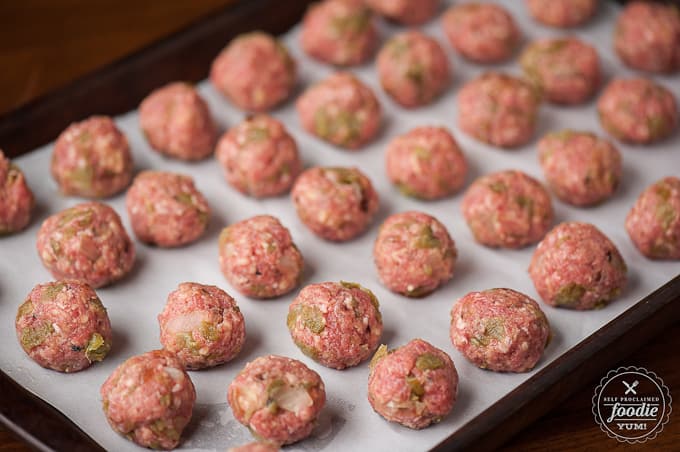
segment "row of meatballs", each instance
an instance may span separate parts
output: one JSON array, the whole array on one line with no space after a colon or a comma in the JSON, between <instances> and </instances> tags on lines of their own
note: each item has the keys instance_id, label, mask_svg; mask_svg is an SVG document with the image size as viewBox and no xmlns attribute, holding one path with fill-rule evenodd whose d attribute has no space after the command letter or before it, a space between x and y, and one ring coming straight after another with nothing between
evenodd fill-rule
<instances>
[{"instance_id":1,"label":"row of meatballs","mask_svg":"<svg viewBox=\"0 0 680 452\"><path fill-rule=\"evenodd\" d=\"M379 345L382 323L378 302L372 292L356 283L326 282L304 287L290 305L287 323L293 340L304 353L323 365L338 369L357 365L373 355L369 366L368 399L373 409L388 420L417 430L440 421L453 409L458 393L458 376L453 361L447 353L418 338L395 350ZM196 392L187 370L203 369L230 361L239 353L245 339L245 322L234 299L218 287L192 283L183 283L168 296L166 305L159 317L161 349L129 358L114 370L101 387L102 407L112 428L142 446L169 449L178 446L182 431L191 419ZM89 285L72 279L37 285L19 308L16 323L17 335L24 350L42 366L65 372L75 372L105 358L112 345L111 327L107 313L96 293ZM492 289L468 294L456 302L451 312L451 339L456 348L475 365L489 370L519 372L528 371L536 365L549 341L550 328L546 317L534 300L512 289ZM256 438L274 446L293 443L309 436L325 403L325 386L319 375L297 359L271 355L258 358L246 365L229 385L227 399L236 419L248 427Z\"/></svg>"}]
</instances>

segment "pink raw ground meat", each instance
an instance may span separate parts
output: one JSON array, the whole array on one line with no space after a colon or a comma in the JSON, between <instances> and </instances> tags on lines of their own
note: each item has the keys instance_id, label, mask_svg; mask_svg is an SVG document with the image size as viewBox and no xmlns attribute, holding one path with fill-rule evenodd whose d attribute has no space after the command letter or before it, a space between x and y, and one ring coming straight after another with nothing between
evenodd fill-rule
<instances>
[{"instance_id":1,"label":"pink raw ground meat","mask_svg":"<svg viewBox=\"0 0 680 452\"><path fill-rule=\"evenodd\" d=\"M545 188L535 179L518 170L506 170L482 176L473 182L465 193L461 205L461 209L467 223L476 240L483 245L494 247L520 248L540 241L552 224L554 214L550 197Z\"/></svg>"},{"instance_id":2,"label":"pink raw ground meat","mask_svg":"<svg viewBox=\"0 0 680 452\"><path fill-rule=\"evenodd\" d=\"M165 155L183 160L200 160L212 154L215 144L217 131L208 106L206 102L191 84L179 82L174 82L155 90L142 101L139 108L139 119L141 128L152 148Z\"/></svg>"},{"instance_id":3,"label":"pink raw ground meat","mask_svg":"<svg viewBox=\"0 0 680 452\"><path fill-rule=\"evenodd\" d=\"M570 27L574 27L585 23L597 12L598 0L526 0L525 2L531 16L537 21L550 26L563 28Z\"/></svg>"},{"instance_id":4,"label":"pink raw ground meat","mask_svg":"<svg viewBox=\"0 0 680 452\"><path fill-rule=\"evenodd\" d=\"M21 170L7 159L0 148L0 237L4 235L13 233L21 230L27 226L30 221L31 213L35 203L34 195L28 186L27 182Z\"/></svg>"},{"instance_id":5,"label":"pink raw ground meat","mask_svg":"<svg viewBox=\"0 0 680 452\"><path fill-rule=\"evenodd\" d=\"M85 120L72 124L60 134L55 143L51 161L51 173L63 194L92 198L104 198L118 193L128 186L132 178L133 162L128 142L125 136L116 126L111 118L104 116L93 116Z\"/></svg>"},{"instance_id":6,"label":"pink raw ground meat","mask_svg":"<svg viewBox=\"0 0 680 452\"><path fill-rule=\"evenodd\" d=\"M378 301L372 292L358 284L345 282L325 282L304 287L290 305L287 320L287 325L293 340L303 353L325 366L337 369L355 366L369 357L378 345L383 328Z\"/></svg>"},{"instance_id":7,"label":"pink raw ground meat","mask_svg":"<svg viewBox=\"0 0 680 452\"><path fill-rule=\"evenodd\" d=\"M324 0L310 6L302 22L301 43L302 47L307 54L320 61L339 66L347 66L356 65L367 61L371 56L377 44L378 34L372 13L362 0Z\"/></svg>"},{"instance_id":8,"label":"pink raw ground meat","mask_svg":"<svg viewBox=\"0 0 680 452\"><path fill-rule=\"evenodd\" d=\"M418 31L414 30L398 34L390 39L379 52L377 59L377 70L382 87L396 102L405 107L412 108L428 104L438 97L446 88L450 80L450 65L447 57L439 43L432 38Z\"/></svg>"},{"instance_id":9,"label":"pink raw ground meat","mask_svg":"<svg viewBox=\"0 0 680 452\"><path fill-rule=\"evenodd\" d=\"M539 160L548 184L558 197L565 202L578 206L589 206L602 202L612 196L618 186L622 176L622 160L620 152L609 141L602 139L591 133L566 130L549 133L541 139L538 145Z\"/></svg>"},{"instance_id":10,"label":"pink raw ground meat","mask_svg":"<svg viewBox=\"0 0 680 452\"><path fill-rule=\"evenodd\" d=\"M368 227L378 209L379 199L369 179L357 168L347 168L333 167L323 168L317 167L306 170L298 177L291 193L298 215L302 222L319 237L333 241L346 241L356 237L365 231Z\"/></svg>"},{"instance_id":11,"label":"pink raw ground meat","mask_svg":"<svg viewBox=\"0 0 680 452\"><path fill-rule=\"evenodd\" d=\"M463 186L468 170L467 161L456 141L448 130L442 127L432 127L426 126L413 129L407 133L396 137L389 143L386 154L385 164L388 177L392 183L396 185L399 190L406 195L424 199L436 199L448 196L456 192Z\"/></svg>"},{"instance_id":12,"label":"pink raw ground meat","mask_svg":"<svg viewBox=\"0 0 680 452\"><path fill-rule=\"evenodd\" d=\"M386 345L380 347L371 361L368 385L368 400L375 411L389 421L396 422L412 429L420 429L441 421L452 409L456 401L458 388L458 375L452 359L443 351L420 339L414 339L402 347L388 351Z\"/></svg>"},{"instance_id":13,"label":"pink raw ground meat","mask_svg":"<svg viewBox=\"0 0 680 452\"><path fill-rule=\"evenodd\" d=\"M247 296L257 298L274 298L289 292L300 284L304 267L304 261L287 228L282 225L277 218L267 215L258 215L231 225L221 232L219 240L219 256L221 270L227 280L240 292Z\"/></svg>"},{"instance_id":14,"label":"pink raw ground meat","mask_svg":"<svg viewBox=\"0 0 680 452\"><path fill-rule=\"evenodd\" d=\"M141 241L164 247L172 247L184 245L193 242L203 235L209 222L211 211L206 199L195 186L191 177L185 175L167 172L155 171L144 171L136 177L126 196L126 208L135 234Z\"/></svg>"},{"instance_id":15,"label":"pink raw ground meat","mask_svg":"<svg viewBox=\"0 0 680 452\"><path fill-rule=\"evenodd\" d=\"M375 95L370 88L349 72L338 72L311 86L297 99L296 108L303 127L310 133L332 144L351 150L358 149L372 140L379 131L382 119L381 107Z\"/></svg>"},{"instance_id":16,"label":"pink raw ground meat","mask_svg":"<svg viewBox=\"0 0 680 452\"><path fill-rule=\"evenodd\" d=\"M390 20L395 21L401 24L410 26L423 24L435 16L441 2L440 0L366 0L366 4L377 13Z\"/></svg>"},{"instance_id":17,"label":"pink raw ground meat","mask_svg":"<svg viewBox=\"0 0 680 452\"><path fill-rule=\"evenodd\" d=\"M235 418L249 429L258 439L278 446L296 442L309 436L325 403L326 397L324 384L319 375L300 361L286 357L270 355L258 358L247 364L230 384L228 390L228 401Z\"/></svg>"},{"instance_id":18,"label":"pink raw ground meat","mask_svg":"<svg viewBox=\"0 0 680 452\"><path fill-rule=\"evenodd\" d=\"M680 178L673 176L662 179L645 189L640 195L635 204L626 216L625 227L632 241L642 254L653 259L680 259Z\"/></svg>"},{"instance_id":19,"label":"pink raw ground meat","mask_svg":"<svg viewBox=\"0 0 680 452\"><path fill-rule=\"evenodd\" d=\"M215 155L222 167L224 175L229 184L242 193L256 197L264 197L280 195L289 190L302 169L302 164L299 156L297 144L281 122L267 115L262 114L246 118L243 122L230 129L219 141Z\"/></svg>"},{"instance_id":20,"label":"pink raw ground meat","mask_svg":"<svg viewBox=\"0 0 680 452\"><path fill-rule=\"evenodd\" d=\"M495 63L503 61L511 57L519 42L521 34L514 20L507 10L499 5L486 3L468 2L457 4L449 8L442 17L442 23L444 31L453 47L466 58L479 63Z\"/></svg>"},{"instance_id":21,"label":"pink raw ground meat","mask_svg":"<svg viewBox=\"0 0 680 452\"><path fill-rule=\"evenodd\" d=\"M627 267L616 246L601 231L591 224L576 222L568 222L560 224L551 230L539 244L534 253L529 268L529 274L539 295L548 304L553 306L581 310L601 308L619 296L627 281Z\"/></svg>"},{"instance_id":22,"label":"pink raw ground meat","mask_svg":"<svg viewBox=\"0 0 680 452\"><path fill-rule=\"evenodd\" d=\"M135 248L123 226L119 216L110 206L97 202L90 202L77 205L48 217L43 223L38 233L37 242L37 251L45 267L58 279L76 279L87 283L94 288L105 286L122 278L132 269L135 258Z\"/></svg>"},{"instance_id":23,"label":"pink raw ground meat","mask_svg":"<svg viewBox=\"0 0 680 452\"><path fill-rule=\"evenodd\" d=\"M211 83L237 106L242 109L259 112L270 110L289 97L295 85L297 78L297 71L295 62L284 45L271 35L261 32L252 32L237 36L216 58L213 62L210 73Z\"/></svg>"},{"instance_id":24,"label":"pink raw ground meat","mask_svg":"<svg viewBox=\"0 0 680 452\"><path fill-rule=\"evenodd\" d=\"M239 353L245 341L245 326L244 319L234 299L218 287L194 283L181 283L177 289L169 294L164 310L158 317L160 328L160 341L165 349L175 354L187 369L201 369L222 364L231 360Z\"/></svg>"},{"instance_id":25,"label":"pink raw ground meat","mask_svg":"<svg viewBox=\"0 0 680 452\"><path fill-rule=\"evenodd\" d=\"M104 383L100 390L104 414L113 430L123 435L140 446L155 449L172 449L178 446L182 432L191 419L196 396L195 388L190 378L175 355L165 350L154 350L128 359L116 368Z\"/></svg>"},{"instance_id":26,"label":"pink raw ground meat","mask_svg":"<svg viewBox=\"0 0 680 452\"><path fill-rule=\"evenodd\" d=\"M480 292L470 292L455 303L452 309L450 335L453 344L467 359L480 368L504 372L525 372L531 370L541 358L550 338L550 327L547 319L536 301L521 293L510 289L492 289Z\"/></svg>"},{"instance_id":27,"label":"pink raw ground meat","mask_svg":"<svg viewBox=\"0 0 680 452\"><path fill-rule=\"evenodd\" d=\"M25 301L19 306L15 324L17 336L21 346L28 355L43 367L67 373L80 371L90 366L93 362L102 361L108 353L112 344L112 330L107 312L94 290L87 284L75 281L65 280L36 285Z\"/></svg>"},{"instance_id":28,"label":"pink raw ground meat","mask_svg":"<svg viewBox=\"0 0 680 452\"><path fill-rule=\"evenodd\" d=\"M445 226L435 218L420 212L411 211L392 215L386 219L380 229L374 245L373 256L380 279L386 287L395 292L411 297L425 296L452 278L457 255L456 247Z\"/></svg>"},{"instance_id":29,"label":"pink raw ground meat","mask_svg":"<svg viewBox=\"0 0 680 452\"><path fill-rule=\"evenodd\" d=\"M642 78L618 78L611 81L604 90L597 103L599 117L603 128L610 134L623 141L633 143L646 144L661 140L671 135L678 122L678 111L677 102L672 92L651 80Z\"/></svg>"}]
</instances>

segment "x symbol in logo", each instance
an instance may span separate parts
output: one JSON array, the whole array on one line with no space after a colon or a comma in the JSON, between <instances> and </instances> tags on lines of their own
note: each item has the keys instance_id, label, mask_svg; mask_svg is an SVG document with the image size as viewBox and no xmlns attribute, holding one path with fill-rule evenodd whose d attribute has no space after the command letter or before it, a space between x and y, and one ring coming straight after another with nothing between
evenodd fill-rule
<instances>
[{"instance_id":1,"label":"x symbol in logo","mask_svg":"<svg viewBox=\"0 0 680 452\"><path fill-rule=\"evenodd\" d=\"M623 383L626 387L627 388L624 395L628 395L631 391L635 396L637 394L634 388L639 385L639 383L636 379L632 384L628 384L626 381L622 380Z\"/></svg>"}]
</instances>

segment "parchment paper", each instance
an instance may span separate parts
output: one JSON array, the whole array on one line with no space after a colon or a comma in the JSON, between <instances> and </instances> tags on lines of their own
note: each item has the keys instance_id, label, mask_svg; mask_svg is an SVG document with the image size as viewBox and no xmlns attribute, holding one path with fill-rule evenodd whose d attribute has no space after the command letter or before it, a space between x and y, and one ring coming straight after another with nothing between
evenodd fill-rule
<instances>
[{"instance_id":1,"label":"parchment paper","mask_svg":"<svg viewBox=\"0 0 680 452\"><path fill-rule=\"evenodd\" d=\"M159 347L157 319L168 294L183 280L219 285L236 298L246 318L247 342L239 357L230 363L211 370L190 373L199 393L194 418L183 436L183 449L214 450L252 441L248 430L235 421L226 402L226 388L245 363L265 354L280 354L299 359L320 373L326 384L328 401L313 436L286 450L328 450L413 451L431 448L560 355L680 272L680 263L648 261L635 250L623 228L624 217L643 188L666 175L680 175L680 133L658 145L639 147L618 144L624 158L624 178L615 196L600 207L573 208L553 198L557 221L580 220L594 223L616 243L629 267L629 283L621 298L600 311L576 312L543 306L555 335L535 371L523 374L501 374L478 369L466 361L449 341L449 312L454 302L469 291L508 286L539 299L526 272L534 246L518 251L489 249L475 243L459 211L462 194L434 203L403 198L389 183L382 167L387 140L418 125L441 125L450 127L472 166L467 185L476 177L495 170L518 168L543 181L536 154L537 139L551 129L569 127L606 135L598 123L594 102L574 107L542 106L537 133L530 144L513 151L498 150L469 138L457 128L455 96L462 84L488 68L464 62L445 41L438 18L423 28L442 43L452 63L455 77L446 95L429 107L407 112L396 105L380 89L371 63L354 71L377 92L384 109L384 126L379 139L356 154L335 148L303 132L291 101L275 111L297 140L306 165L357 165L370 176L381 198L381 208L371 228L362 237L344 244L328 243L312 235L299 221L288 196L258 201L241 195L227 185L215 158L192 164L167 159L151 151L139 130L136 111L117 118L117 123L130 140L137 170L154 168L191 174L215 211L208 232L198 242L180 249L156 249L137 242L137 261L131 275L113 286L97 290L111 317L116 343L106 360L83 372L67 375L41 368L23 353L15 336L14 319L17 308L34 285L51 280L35 252L35 236L44 218L83 200L60 196L48 171L52 144L17 159L36 195L38 206L29 229L0 241L0 368L21 384L62 411L106 449L120 451L140 449L110 429L100 407L99 387L115 367L128 357ZM451 354L460 375L459 398L453 412L440 423L420 432L387 422L371 410L366 398L367 364L341 371L324 368L303 355L294 345L285 326L287 307L297 292L271 301L255 301L238 294L220 274L217 255L217 238L222 227L261 212L275 215L289 228L307 263L304 285L329 280L356 281L373 290L380 300L385 329L382 341L392 349L420 336ZM372 260L372 246L380 223L390 214L413 208L436 216L448 227L460 252L453 281L427 298L414 301L391 293L380 285ZM617 7L604 1L595 20L573 32L599 49L607 79L615 74L630 75L613 54L611 42ZM333 70L307 58L298 46L298 27L284 37L300 67L299 91ZM223 99L204 81L199 87L223 131L245 116ZM563 35L567 32L536 25L528 16L521 1L504 2L524 32L525 43L536 37ZM120 214L130 232L123 194L107 200ZM654 77L680 97L680 80L678 76ZM490 67L519 75L519 67L514 63ZM381 30L383 39L402 28L382 23Z\"/></svg>"}]
</instances>

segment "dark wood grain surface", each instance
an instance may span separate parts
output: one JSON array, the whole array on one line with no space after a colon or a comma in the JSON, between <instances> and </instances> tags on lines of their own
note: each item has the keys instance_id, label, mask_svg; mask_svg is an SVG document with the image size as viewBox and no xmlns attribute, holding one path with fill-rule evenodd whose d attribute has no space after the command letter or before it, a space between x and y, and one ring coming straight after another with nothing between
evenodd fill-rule
<instances>
[{"instance_id":1,"label":"dark wood grain surface","mask_svg":"<svg viewBox=\"0 0 680 452\"><path fill-rule=\"evenodd\" d=\"M0 113L25 107L28 102L40 102L40 97L84 75L126 55L180 30L195 21L207 17L235 0L200 0L189 2L180 0L153 1L103 0L94 3L83 0L65 0L58 2L47 0L25 0L21 2L0 2L0 84ZM582 382L582 389L526 428L502 446L502 450L595 450L618 449L639 450L646 447L655 450L678 450L680 442L680 407L673 412L670 423L659 437L644 447L621 444L607 437L594 422L590 410L593 391L599 380L600 376L593 380ZM635 347L630 348L631 355L618 364L641 366L657 372L665 381L676 401L680 401L680 356L677 346L680 328L676 323L634 353ZM25 442L0 425L0 451L30 450ZM193 70L186 68L187 79L204 77L205 69ZM145 88L142 83L137 92L125 94L134 98L143 95ZM270 25L276 21L277 11L268 18ZM216 53L217 48L202 49L205 54ZM239 28L224 30L225 36ZM24 136L25 132L20 131L14 136ZM53 109L60 104L53 101ZM198 42L201 35L194 35Z\"/></svg>"}]
</instances>

